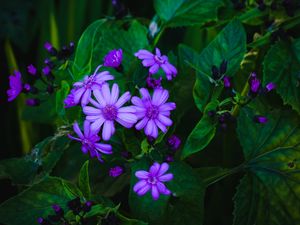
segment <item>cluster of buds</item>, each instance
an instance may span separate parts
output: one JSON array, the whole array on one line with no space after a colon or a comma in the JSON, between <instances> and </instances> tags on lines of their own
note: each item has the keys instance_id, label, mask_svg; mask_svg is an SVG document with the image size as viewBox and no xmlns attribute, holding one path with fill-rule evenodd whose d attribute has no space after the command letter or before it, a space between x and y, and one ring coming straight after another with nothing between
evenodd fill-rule
<instances>
[{"instance_id":1,"label":"cluster of buds","mask_svg":"<svg viewBox=\"0 0 300 225\"><path fill-rule=\"evenodd\" d=\"M181 139L177 136L173 134L174 135L172 135L168 138L166 143L168 147L168 153L165 159L166 162L173 162L174 160L174 156L177 150L180 148L181 144Z\"/></svg>"}]
</instances>

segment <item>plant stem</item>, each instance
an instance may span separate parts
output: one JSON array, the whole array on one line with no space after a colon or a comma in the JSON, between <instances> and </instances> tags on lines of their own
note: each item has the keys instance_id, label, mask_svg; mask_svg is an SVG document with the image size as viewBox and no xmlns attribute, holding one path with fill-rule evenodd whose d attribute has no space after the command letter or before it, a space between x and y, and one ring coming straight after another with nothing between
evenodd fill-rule
<instances>
[{"instance_id":1,"label":"plant stem","mask_svg":"<svg viewBox=\"0 0 300 225\"><path fill-rule=\"evenodd\" d=\"M246 96L249 90L249 87L248 78L244 86L242 91L241 96L242 97ZM231 114L233 114L231 115L235 117L237 116L239 112L240 106L239 104L236 104L233 109Z\"/></svg>"}]
</instances>

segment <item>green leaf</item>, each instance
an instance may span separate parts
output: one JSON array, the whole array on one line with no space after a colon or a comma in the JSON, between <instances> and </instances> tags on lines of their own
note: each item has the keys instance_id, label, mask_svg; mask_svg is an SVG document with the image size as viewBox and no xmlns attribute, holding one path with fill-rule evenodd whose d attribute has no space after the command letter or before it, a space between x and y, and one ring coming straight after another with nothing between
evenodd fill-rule
<instances>
[{"instance_id":1,"label":"green leaf","mask_svg":"<svg viewBox=\"0 0 300 225\"><path fill-rule=\"evenodd\" d=\"M180 162L170 163L170 168L169 172L173 173L174 179L167 184L168 187L172 192L175 197L170 198L166 214L165 221L166 222L162 224L167 224L171 225L175 224L186 225L193 225L197 224L201 225L203 223L204 209L204 200L205 186L203 182L199 180L197 175L190 166L184 163Z\"/></svg>"},{"instance_id":2,"label":"green leaf","mask_svg":"<svg viewBox=\"0 0 300 225\"><path fill-rule=\"evenodd\" d=\"M300 121L296 114L291 111L260 109L260 112L249 107L243 108L238 119L238 136L241 143L246 161L244 166L248 171L247 175L243 178L238 188L235 198L234 224L237 225L241 224L245 225L256 224L297 224L300 220L299 210L300 204L300 191L299 187L300 181L299 163L300 155ZM253 116L259 114L266 115L267 111L269 121L265 124L258 124L253 122Z\"/></svg>"},{"instance_id":3,"label":"green leaf","mask_svg":"<svg viewBox=\"0 0 300 225\"><path fill-rule=\"evenodd\" d=\"M291 44L283 42L279 42L274 45L269 51L266 56L263 63L263 84L265 85L270 82L274 82L276 85L276 91L282 98L285 104L290 104L300 115L300 92L299 85L300 74L299 76L300 68L300 39L294 39Z\"/></svg>"},{"instance_id":4,"label":"green leaf","mask_svg":"<svg viewBox=\"0 0 300 225\"><path fill-rule=\"evenodd\" d=\"M79 182L79 188L82 192L85 198L89 199L91 194L91 191L89 179L89 160L87 160L83 165L80 170L78 184Z\"/></svg>"},{"instance_id":5,"label":"green leaf","mask_svg":"<svg viewBox=\"0 0 300 225\"><path fill-rule=\"evenodd\" d=\"M52 177L48 177L41 182L36 184L22 192L16 196L6 201L0 205L0 222L5 224L14 225L20 225L18 224L29 225L36 224L39 217L47 217L48 215L53 213L52 205L56 204L60 205L65 210L67 202L76 197L73 193L80 193L74 186L66 181L59 178Z\"/></svg>"},{"instance_id":6,"label":"green leaf","mask_svg":"<svg viewBox=\"0 0 300 225\"><path fill-rule=\"evenodd\" d=\"M154 5L156 11L160 18L165 22L168 27L188 26L197 25L202 25L207 22L212 21L216 21L217 17L218 8L223 5L222 0L209 0L211 1L203 0L155 0Z\"/></svg>"},{"instance_id":7,"label":"green leaf","mask_svg":"<svg viewBox=\"0 0 300 225\"><path fill-rule=\"evenodd\" d=\"M216 182L230 174L231 174L231 170L226 168L216 167L203 167L201 168L194 169L197 174L198 174L199 180L200 178L205 185L206 186L208 186Z\"/></svg>"},{"instance_id":8,"label":"green leaf","mask_svg":"<svg viewBox=\"0 0 300 225\"><path fill-rule=\"evenodd\" d=\"M64 117L65 113L64 101L66 98L70 90L70 87L68 83L64 80L62 81L61 82L61 87L56 93L56 111L58 115L62 117L63 115Z\"/></svg>"},{"instance_id":9,"label":"green leaf","mask_svg":"<svg viewBox=\"0 0 300 225\"><path fill-rule=\"evenodd\" d=\"M67 137L59 136L57 137L49 137L39 143L32 149L31 153L21 158L13 158L5 160L0 161L0 178L7 178L11 179L13 184L30 184L35 181L41 179L50 173L54 167L61 157L64 151L68 146L70 141Z\"/></svg>"},{"instance_id":10,"label":"green leaf","mask_svg":"<svg viewBox=\"0 0 300 225\"><path fill-rule=\"evenodd\" d=\"M200 111L203 111L206 105L210 100L212 90L213 86L208 79L211 75L211 69L213 65L219 67L222 61L224 60L228 61L226 76L233 76L237 72L240 67L240 64L246 51L246 34L242 25L238 20L233 20L226 26L206 48L199 54L191 49L185 47L185 51L186 59L187 63L193 65L197 68L196 73L197 79L194 88L194 96L195 102Z\"/></svg>"},{"instance_id":11,"label":"green leaf","mask_svg":"<svg viewBox=\"0 0 300 225\"><path fill-rule=\"evenodd\" d=\"M93 53L93 49L95 44L96 35L98 31L104 23L107 20L101 19L103 20L98 20L93 23L85 30L80 39L78 43L78 45L76 49L74 62L72 70L73 70L74 77L75 81L82 79L84 75L89 74L92 70L91 65L91 61Z\"/></svg>"},{"instance_id":12,"label":"green leaf","mask_svg":"<svg viewBox=\"0 0 300 225\"><path fill-rule=\"evenodd\" d=\"M123 49L123 57L122 64L125 72L130 74L131 76L135 68L132 67L137 61L134 53L143 48L148 48L147 28L135 20L126 22L118 21L108 21L100 20L89 26L82 36L76 51L73 69L74 76L76 81L82 79L84 75L92 73L98 65L102 64L104 56L110 51L114 49Z\"/></svg>"},{"instance_id":13,"label":"green leaf","mask_svg":"<svg viewBox=\"0 0 300 225\"><path fill-rule=\"evenodd\" d=\"M118 212L117 216L120 222L120 225L146 225L149 223L142 222L144 221L134 219L130 219L124 216L119 213Z\"/></svg>"},{"instance_id":14,"label":"green leaf","mask_svg":"<svg viewBox=\"0 0 300 225\"><path fill-rule=\"evenodd\" d=\"M208 104L201 119L190 134L187 139L183 149L181 158L185 158L189 156L194 153L201 151L203 149L208 145L215 135L216 130L216 126L217 124L215 120L208 115L208 111L215 110L217 107L219 103L216 99Z\"/></svg>"}]
</instances>

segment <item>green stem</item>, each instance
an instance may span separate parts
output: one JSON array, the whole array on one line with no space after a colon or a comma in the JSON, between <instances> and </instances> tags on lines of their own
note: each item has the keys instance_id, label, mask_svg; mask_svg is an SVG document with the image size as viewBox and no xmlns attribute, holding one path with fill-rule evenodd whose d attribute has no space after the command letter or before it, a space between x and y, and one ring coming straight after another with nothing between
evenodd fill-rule
<instances>
[{"instance_id":1,"label":"green stem","mask_svg":"<svg viewBox=\"0 0 300 225\"><path fill-rule=\"evenodd\" d=\"M241 95L241 97L243 97L247 95L250 87L248 82L248 78L243 88ZM240 106L239 104L236 104L233 109L231 114L233 114L231 115L235 117L237 116L239 112Z\"/></svg>"},{"instance_id":2,"label":"green stem","mask_svg":"<svg viewBox=\"0 0 300 225\"><path fill-rule=\"evenodd\" d=\"M163 25L161 29L159 32L156 36L154 40L152 45L152 49L156 46L162 35L165 29L165 28Z\"/></svg>"}]
</instances>

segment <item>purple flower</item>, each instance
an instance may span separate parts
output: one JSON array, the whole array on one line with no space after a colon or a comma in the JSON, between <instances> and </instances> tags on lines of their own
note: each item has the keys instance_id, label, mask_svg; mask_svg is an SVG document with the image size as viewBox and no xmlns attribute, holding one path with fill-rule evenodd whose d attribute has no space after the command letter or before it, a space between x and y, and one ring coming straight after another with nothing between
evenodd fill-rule
<instances>
[{"instance_id":1,"label":"purple flower","mask_svg":"<svg viewBox=\"0 0 300 225\"><path fill-rule=\"evenodd\" d=\"M77 105L77 104L74 100L74 95L76 91L75 89L72 89L70 93L66 98L64 101L64 106L65 108L69 108Z\"/></svg>"},{"instance_id":2,"label":"purple flower","mask_svg":"<svg viewBox=\"0 0 300 225\"><path fill-rule=\"evenodd\" d=\"M147 50L142 49L135 53L135 56L144 61L142 61L143 66L147 67L151 67L149 69L149 73L152 74L154 74L158 72L159 68L162 68L166 74L166 76L168 80L172 80L172 77L176 77L177 73L177 69L171 64L169 63L168 58L167 56L161 54L160 50L157 47L156 49L156 53L155 55L150 52Z\"/></svg>"},{"instance_id":3,"label":"purple flower","mask_svg":"<svg viewBox=\"0 0 300 225\"><path fill-rule=\"evenodd\" d=\"M14 71L14 75L10 75L9 78L9 82L10 88L11 89L7 90L8 100L9 102L14 100L22 91L23 87L22 85L21 74L19 71Z\"/></svg>"},{"instance_id":4,"label":"purple flower","mask_svg":"<svg viewBox=\"0 0 300 225\"><path fill-rule=\"evenodd\" d=\"M47 76L48 75L51 73L51 70L49 66L45 66L42 70L43 74Z\"/></svg>"},{"instance_id":5,"label":"purple flower","mask_svg":"<svg viewBox=\"0 0 300 225\"><path fill-rule=\"evenodd\" d=\"M264 124L268 122L268 118L265 117L260 115L256 115L255 117L254 115L254 122Z\"/></svg>"},{"instance_id":6,"label":"purple flower","mask_svg":"<svg viewBox=\"0 0 300 225\"><path fill-rule=\"evenodd\" d=\"M78 136L78 138L68 135L70 139L78 141L82 143L82 152L85 154L89 152L91 157L97 157L99 161L103 162L101 155L101 153L106 154L112 154L112 146L108 144L99 143L100 139L100 138L96 133L92 131L90 126L90 122L86 121L84 121L84 125L83 134L82 131L81 131L77 122L74 123L73 128L75 132Z\"/></svg>"},{"instance_id":7,"label":"purple flower","mask_svg":"<svg viewBox=\"0 0 300 225\"><path fill-rule=\"evenodd\" d=\"M250 87L251 92L253 93L257 93L259 90L261 82L260 81L257 77L255 73L252 73L249 81Z\"/></svg>"},{"instance_id":8,"label":"purple flower","mask_svg":"<svg viewBox=\"0 0 300 225\"><path fill-rule=\"evenodd\" d=\"M137 118L135 114L135 108L131 106L122 107L131 97L129 92L124 93L119 99L119 87L117 84L113 84L111 92L107 83L103 85L101 90L96 89L93 93L97 101L91 99L90 102L96 107L87 106L83 107L83 112L87 115L86 119L92 123L91 128L93 131L98 132L103 124L102 137L105 140L109 140L111 136L115 133L115 128L114 121L116 121L125 127L130 128L137 122Z\"/></svg>"},{"instance_id":9,"label":"purple flower","mask_svg":"<svg viewBox=\"0 0 300 225\"><path fill-rule=\"evenodd\" d=\"M117 177L121 175L123 172L123 168L119 166L115 166L117 167L110 168L109 172L109 176L113 177Z\"/></svg>"},{"instance_id":10,"label":"purple flower","mask_svg":"<svg viewBox=\"0 0 300 225\"><path fill-rule=\"evenodd\" d=\"M161 86L162 77L158 78L160 79L155 79L151 77L153 76L148 76L146 80L147 84L148 87L153 89L158 88L162 87Z\"/></svg>"},{"instance_id":11,"label":"purple flower","mask_svg":"<svg viewBox=\"0 0 300 225\"><path fill-rule=\"evenodd\" d=\"M267 84L266 87L265 86L267 92L269 92L277 87L276 86L274 83L271 82Z\"/></svg>"},{"instance_id":12,"label":"purple flower","mask_svg":"<svg viewBox=\"0 0 300 225\"><path fill-rule=\"evenodd\" d=\"M224 76L223 81L224 87L226 88L230 88L231 86L231 82L230 77L226 76Z\"/></svg>"},{"instance_id":13,"label":"purple flower","mask_svg":"<svg viewBox=\"0 0 300 225\"><path fill-rule=\"evenodd\" d=\"M142 170L136 171L135 176L141 180L135 184L133 188L134 192L136 192L139 196L143 196L145 194L151 189L151 193L154 200L158 199L160 194L169 195L171 194L171 191L165 186L163 182L165 182L169 181L173 179L173 174L171 173L165 174L169 167L168 163L163 163L160 165L159 163L155 162L150 168L149 172Z\"/></svg>"},{"instance_id":14,"label":"purple flower","mask_svg":"<svg viewBox=\"0 0 300 225\"><path fill-rule=\"evenodd\" d=\"M165 159L166 162L174 162L174 157L171 155L167 155Z\"/></svg>"},{"instance_id":15,"label":"purple flower","mask_svg":"<svg viewBox=\"0 0 300 225\"><path fill-rule=\"evenodd\" d=\"M104 66L116 68L120 66L122 62L122 60L123 54L122 49L118 49L120 50L111 50L104 58L104 64L103 64Z\"/></svg>"},{"instance_id":16,"label":"purple flower","mask_svg":"<svg viewBox=\"0 0 300 225\"><path fill-rule=\"evenodd\" d=\"M172 135L167 139L167 143L169 147L173 150L177 150L180 146L181 142L180 138L175 135Z\"/></svg>"},{"instance_id":17,"label":"purple flower","mask_svg":"<svg viewBox=\"0 0 300 225\"><path fill-rule=\"evenodd\" d=\"M172 120L168 117L170 117L170 111L176 109L176 104L172 102L166 103L169 97L168 91L163 89L155 89L152 98L151 97L147 89L141 87L140 92L142 98L134 97L132 98L132 102L135 106L136 111L136 115L140 121L135 125L136 129L140 130L144 128L146 135L152 137L157 138L158 134L158 128L165 133L167 132L167 127L172 125Z\"/></svg>"},{"instance_id":18,"label":"purple flower","mask_svg":"<svg viewBox=\"0 0 300 225\"><path fill-rule=\"evenodd\" d=\"M23 87L23 91L25 92L29 92L31 89L31 88L30 84L26 83L25 83Z\"/></svg>"},{"instance_id":19,"label":"purple flower","mask_svg":"<svg viewBox=\"0 0 300 225\"><path fill-rule=\"evenodd\" d=\"M44 47L49 53L53 47L51 43L47 42L45 42Z\"/></svg>"},{"instance_id":20,"label":"purple flower","mask_svg":"<svg viewBox=\"0 0 300 225\"><path fill-rule=\"evenodd\" d=\"M28 73L32 75L36 75L37 71L37 70L31 63L27 68Z\"/></svg>"},{"instance_id":21,"label":"purple flower","mask_svg":"<svg viewBox=\"0 0 300 225\"><path fill-rule=\"evenodd\" d=\"M74 101L77 105L81 100L81 105L84 106L88 104L90 100L91 96L91 92L97 90L101 89L102 85L106 83L106 81L115 79L112 75L110 75L108 71L104 71L99 73L97 73L101 65L96 68L96 69L93 75L84 77L83 81L77 82L73 84L75 90L74 95Z\"/></svg>"}]
</instances>

